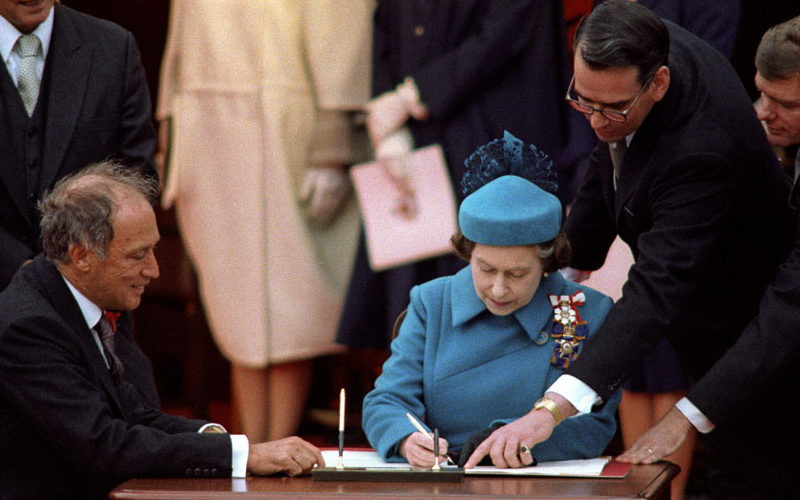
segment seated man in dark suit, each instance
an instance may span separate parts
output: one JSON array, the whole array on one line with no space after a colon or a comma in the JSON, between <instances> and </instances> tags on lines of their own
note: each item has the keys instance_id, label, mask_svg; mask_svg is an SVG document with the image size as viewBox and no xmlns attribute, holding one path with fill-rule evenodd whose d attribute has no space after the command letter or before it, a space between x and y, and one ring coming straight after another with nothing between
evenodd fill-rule
<instances>
[{"instance_id":1,"label":"seated man in dark suit","mask_svg":"<svg viewBox=\"0 0 800 500\"><path fill-rule=\"evenodd\" d=\"M130 311L139 305L144 288L160 274L153 250L160 237L150 202L158 189L155 181L133 170L105 161L63 179L40 203L44 253L22 268L8 288L0 294L0 498L104 498L113 486L135 476L214 477L283 473L294 475L308 473L314 464L325 465L318 449L298 437L251 445L245 436L227 435L219 425L164 414L160 410L149 362L132 340Z\"/></svg>"}]
</instances>

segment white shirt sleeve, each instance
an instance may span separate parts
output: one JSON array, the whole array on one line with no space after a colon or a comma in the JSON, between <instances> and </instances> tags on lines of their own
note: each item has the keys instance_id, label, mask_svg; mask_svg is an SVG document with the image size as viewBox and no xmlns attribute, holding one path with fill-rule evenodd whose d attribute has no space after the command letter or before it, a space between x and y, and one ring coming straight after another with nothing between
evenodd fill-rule
<instances>
[{"instance_id":1,"label":"white shirt sleeve","mask_svg":"<svg viewBox=\"0 0 800 500\"><path fill-rule=\"evenodd\" d=\"M230 436L232 448L232 472L231 476L234 478L242 478L246 477L247 471L247 464L249 452L249 439L244 435L231 434Z\"/></svg>"},{"instance_id":2,"label":"white shirt sleeve","mask_svg":"<svg viewBox=\"0 0 800 500\"><path fill-rule=\"evenodd\" d=\"M704 434L711 432L715 428L715 424L698 409L690 400L684 397L675 404L676 408L683 414L698 431Z\"/></svg>"},{"instance_id":3,"label":"white shirt sleeve","mask_svg":"<svg viewBox=\"0 0 800 500\"><path fill-rule=\"evenodd\" d=\"M570 402L577 410L579 414L589 413L593 406L602 402L602 398L585 383L573 376L569 375L561 375L545 392L553 392L559 394Z\"/></svg>"}]
</instances>

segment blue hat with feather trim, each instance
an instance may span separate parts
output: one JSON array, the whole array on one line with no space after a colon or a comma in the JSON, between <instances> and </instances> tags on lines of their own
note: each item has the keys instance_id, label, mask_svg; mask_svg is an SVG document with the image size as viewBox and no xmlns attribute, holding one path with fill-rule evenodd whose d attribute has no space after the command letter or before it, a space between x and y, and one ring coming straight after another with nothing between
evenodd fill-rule
<instances>
[{"instance_id":1,"label":"blue hat with feather trim","mask_svg":"<svg viewBox=\"0 0 800 500\"><path fill-rule=\"evenodd\" d=\"M494 246L519 246L547 242L556 237L561 227L562 206L558 198L538 185L540 183L551 189L556 190L555 175L552 171L552 163L546 155L531 145L527 145L506 131L503 140L495 140L477 149L465 163L467 171L462 182L466 197L461 204L459 211L459 226L463 235L476 243Z\"/></svg>"}]
</instances>

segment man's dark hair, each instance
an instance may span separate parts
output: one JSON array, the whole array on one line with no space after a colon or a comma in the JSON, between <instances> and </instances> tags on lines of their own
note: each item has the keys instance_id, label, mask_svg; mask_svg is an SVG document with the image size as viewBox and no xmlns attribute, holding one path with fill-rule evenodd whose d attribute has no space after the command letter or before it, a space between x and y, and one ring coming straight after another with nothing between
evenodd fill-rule
<instances>
[{"instance_id":1,"label":"man's dark hair","mask_svg":"<svg viewBox=\"0 0 800 500\"><path fill-rule=\"evenodd\" d=\"M756 52L755 65L760 75L767 80L775 80L787 78L794 73L800 73L800 15L771 28L764 34Z\"/></svg>"},{"instance_id":2,"label":"man's dark hair","mask_svg":"<svg viewBox=\"0 0 800 500\"><path fill-rule=\"evenodd\" d=\"M592 69L620 68L634 66L638 68L638 82L644 84L656 71L660 66L667 66L670 40L668 30L660 17L647 8L636 3L625 0L607 0L596 7L578 26L574 41L574 48L576 55L580 49L580 57Z\"/></svg>"}]
</instances>

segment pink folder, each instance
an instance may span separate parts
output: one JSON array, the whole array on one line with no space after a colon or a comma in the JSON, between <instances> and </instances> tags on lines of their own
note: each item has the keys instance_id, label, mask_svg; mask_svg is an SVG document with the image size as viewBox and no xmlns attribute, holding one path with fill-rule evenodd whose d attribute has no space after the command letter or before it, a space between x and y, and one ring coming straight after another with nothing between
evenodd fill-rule
<instances>
[{"instance_id":1,"label":"pink folder","mask_svg":"<svg viewBox=\"0 0 800 500\"><path fill-rule=\"evenodd\" d=\"M396 159L374 161L353 166L350 171L365 227L369 264L375 272L428 258L453 252L449 240L457 228L457 216L455 196L440 145L431 145Z\"/></svg>"}]
</instances>

